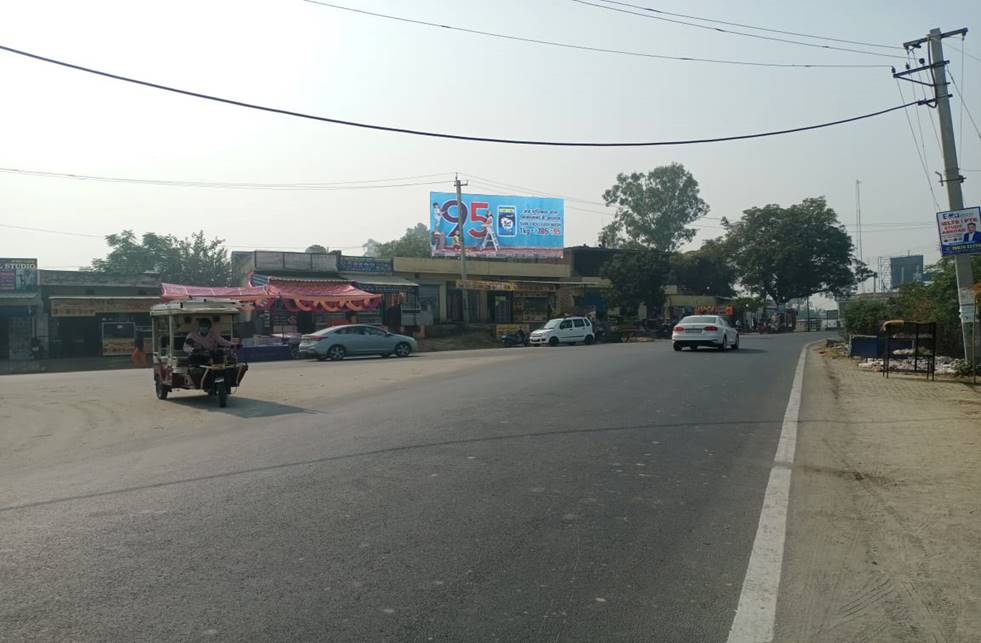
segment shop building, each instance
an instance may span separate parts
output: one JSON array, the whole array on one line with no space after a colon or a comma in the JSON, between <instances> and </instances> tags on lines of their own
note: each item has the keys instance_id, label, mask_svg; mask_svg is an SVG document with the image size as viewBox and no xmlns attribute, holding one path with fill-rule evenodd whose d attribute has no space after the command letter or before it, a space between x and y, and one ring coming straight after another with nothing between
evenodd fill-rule
<instances>
[{"instance_id":1,"label":"shop building","mask_svg":"<svg viewBox=\"0 0 981 643\"><path fill-rule=\"evenodd\" d=\"M38 320L42 311L41 300L38 290L37 263L36 258L0 258L0 360L13 360L30 359L32 355L32 344L38 333Z\"/></svg>"},{"instance_id":2,"label":"shop building","mask_svg":"<svg viewBox=\"0 0 981 643\"><path fill-rule=\"evenodd\" d=\"M150 335L150 308L160 301L160 278L157 274L119 275L85 271L40 270L38 280L44 315L38 315L36 331L46 356L54 358L70 358L130 355L134 347Z\"/></svg>"}]
</instances>

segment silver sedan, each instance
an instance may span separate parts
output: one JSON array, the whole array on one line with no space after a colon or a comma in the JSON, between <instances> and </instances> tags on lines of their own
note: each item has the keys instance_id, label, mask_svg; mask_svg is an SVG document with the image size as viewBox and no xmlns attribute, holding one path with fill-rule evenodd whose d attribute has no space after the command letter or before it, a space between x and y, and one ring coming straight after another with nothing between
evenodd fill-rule
<instances>
[{"instance_id":1,"label":"silver sedan","mask_svg":"<svg viewBox=\"0 0 981 643\"><path fill-rule=\"evenodd\" d=\"M737 329L731 326L726 317L713 315L695 315L682 318L674 327L672 331L672 339L674 351L679 351L686 346L695 351L699 346L708 346L723 352L729 348L739 350L739 333Z\"/></svg>"},{"instance_id":2,"label":"silver sedan","mask_svg":"<svg viewBox=\"0 0 981 643\"><path fill-rule=\"evenodd\" d=\"M412 337L393 333L374 326L363 324L355 324L327 328L301 337L299 348L301 356L314 357L321 361L327 359L338 361L349 355L376 355L387 357L394 354L399 357L406 357L417 350L417 341Z\"/></svg>"}]
</instances>

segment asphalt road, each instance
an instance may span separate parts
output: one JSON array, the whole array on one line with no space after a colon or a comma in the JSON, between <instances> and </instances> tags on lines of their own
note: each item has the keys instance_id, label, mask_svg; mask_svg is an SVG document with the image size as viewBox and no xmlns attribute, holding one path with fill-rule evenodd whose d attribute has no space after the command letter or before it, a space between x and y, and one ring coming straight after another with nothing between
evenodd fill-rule
<instances>
[{"instance_id":1,"label":"asphalt road","mask_svg":"<svg viewBox=\"0 0 981 643\"><path fill-rule=\"evenodd\" d=\"M0 640L283 640L724 641L734 615L799 350L814 334L744 337L740 352L672 352L669 342L428 354L404 359L256 364L225 410L195 393L177 393L165 402L153 398L150 373L130 371L0 377Z\"/></svg>"}]
</instances>

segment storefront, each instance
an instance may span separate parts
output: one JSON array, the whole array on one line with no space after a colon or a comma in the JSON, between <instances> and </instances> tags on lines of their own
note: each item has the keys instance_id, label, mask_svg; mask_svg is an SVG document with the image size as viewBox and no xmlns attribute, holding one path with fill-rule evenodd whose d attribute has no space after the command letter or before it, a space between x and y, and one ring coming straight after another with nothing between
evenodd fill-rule
<instances>
[{"instance_id":1,"label":"storefront","mask_svg":"<svg viewBox=\"0 0 981 643\"><path fill-rule=\"evenodd\" d=\"M37 316L41 309L41 301L37 287L37 260L21 258L0 258L0 360L13 360L28 359L32 357L32 343L36 342Z\"/></svg>"},{"instance_id":2,"label":"storefront","mask_svg":"<svg viewBox=\"0 0 981 643\"><path fill-rule=\"evenodd\" d=\"M48 330L49 348L52 357L74 358L85 357L104 357L129 355L136 346L140 345L150 336L151 328L149 313L151 307L161 300L155 296L50 296L48 300L49 316Z\"/></svg>"}]
</instances>

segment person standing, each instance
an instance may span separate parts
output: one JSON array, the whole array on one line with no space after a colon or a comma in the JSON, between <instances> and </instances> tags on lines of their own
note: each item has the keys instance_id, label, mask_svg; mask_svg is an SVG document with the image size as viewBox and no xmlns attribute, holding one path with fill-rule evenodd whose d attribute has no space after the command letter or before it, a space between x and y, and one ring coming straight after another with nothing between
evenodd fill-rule
<instances>
[{"instance_id":1,"label":"person standing","mask_svg":"<svg viewBox=\"0 0 981 643\"><path fill-rule=\"evenodd\" d=\"M495 252L499 250L499 245L494 228L494 218L492 214L488 214L482 225L484 236L480 249L484 251L487 247L488 243L492 244L493 248Z\"/></svg>"}]
</instances>

